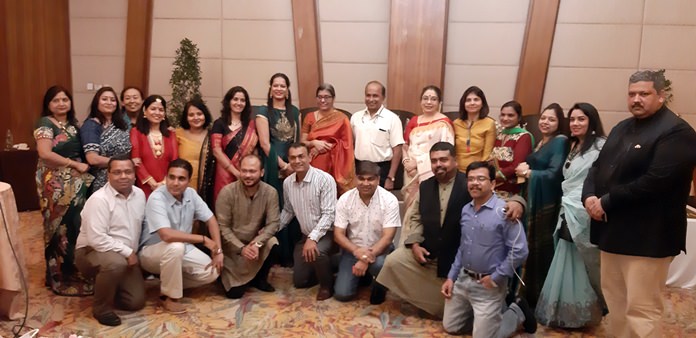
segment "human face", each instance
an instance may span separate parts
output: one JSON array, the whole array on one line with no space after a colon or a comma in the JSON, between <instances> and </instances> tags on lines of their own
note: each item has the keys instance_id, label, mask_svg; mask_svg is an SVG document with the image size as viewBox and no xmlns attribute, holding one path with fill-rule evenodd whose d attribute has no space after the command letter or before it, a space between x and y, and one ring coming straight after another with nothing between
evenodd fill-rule
<instances>
[{"instance_id":1,"label":"human face","mask_svg":"<svg viewBox=\"0 0 696 338\"><path fill-rule=\"evenodd\" d=\"M135 182L135 171L133 163L131 160L120 160L118 161L112 161L112 162L108 171L108 179L109 183L116 191L125 196L129 195Z\"/></svg>"},{"instance_id":2,"label":"human face","mask_svg":"<svg viewBox=\"0 0 696 338\"><path fill-rule=\"evenodd\" d=\"M357 183L357 188L360 196L363 197L371 198L375 192L379 184L379 175L357 175L358 185Z\"/></svg>"},{"instance_id":3,"label":"human face","mask_svg":"<svg viewBox=\"0 0 696 338\"><path fill-rule=\"evenodd\" d=\"M187 120L191 130L198 130L202 129L205 122L205 116L203 112L198 108L192 105L191 105L187 112Z\"/></svg>"},{"instance_id":4,"label":"human face","mask_svg":"<svg viewBox=\"0 0 696 338\"><path fill-rule=\"evenodd\" d=\"M653 115L658 110L661 108L664 102L664 90L659 93L655 90L653 81L640 81L638 82L629 84L628 99L628 107L633 116L639 119L645 118Z\"/></svg>"},{"instance_id":5,"label":"human face","mask_svg":"<svg viewBox=\"0 0 696 338\"><path fill-rule=\"evenodd\" d=\"M334 98L328 90L323 90L319 91L316 97L319 110L324 111L328 111L332 109L333 109Z\"/></svg>"},{"instance_id":6,"label":"human face","mask_svg":"<svg viewBox=\"0 0 696 338\"><path fill-rule=\"evenodd\" d=\"M53 97L49 103L48 109L52 113L54 117L57 116L67 116L68 111L71 109L71 102L69 98L65 92L59 92Z\"/></svg>"},{"instance_id":7,"label":"human face","mask_svg":"<svg viewBox=\"0 0 696 338\"><path fill-rule=\"evenodd\" d=\"M541 115L539 119L538 125L539 129L543 136L548 136L552 135L557 131L559 126L559 122L554 110L550 109L546 109Z\"/></svg>"},{"instance_id":8,"label":"human face","mask_svg":"<svg viewBox=\"0 0 696 338\"><path fill-rule=\"evenodd\" d=\"M123 104L127 112L131 114L137 114L142 107L143 99L140 93L137 89L131 88L124 92Z\"/></svg>"},{"instance_id":9,"label":"human face","mask_svg":"<svg viewBox=\"0 0 696 338\"><path fill-rule=\"evenodd\" d=\"M371 83L366 87L365 92L365 103L367 108L369 112L373 113L377 111L382 105L384 101L384 97L382 94L382 90L381 86L375 83Z\"/></svg>"},{"instance_id":10,"label":"human face","mask_svg":"<svg viewBox=\"0 0 696 338\"><path fill-rule=\"evenodd\" d=\"M445 182L452 178L456 173L457 164L453 156L446 150L436 151L430 152L431 169L435 175L436 179L440 182Z\"/></svg>"},{"instance_id":11,"label":"human face","mask_svg":"<svg viewBox=\"0 0 696 338\"><path fill-rule=\"evenodd\" d=\"M258 158L251 156L243 159L240 165L241 180L245 187L250 188L256 187L259 183L264 172L261 168L261 163Z\"/></svg>"},{"instance_id":12,"label":"human face","mask_svg":"<svg viewBox=\"0 0 696 338\"><path fill-rule=\"evenodd\" d=\"M104 91L99 98L98 109L101 113L110 115L114 113L116 109L117 105L117 100L114 92L109 91Z\"/></svg>"},{"instance_id":13,"label":"human face","mask_svg":"<svg viewBox=\"0 0 696 338\"><path fill-rule=\"evenodd\" d=\"M304 173L308 172L310 160L309 155L306 148L302 147L296 148L289 148L288 152L288 156L289 162L293 169L297 173Z\"/></svg>"},{"instance_id":14,"label":"human face","mask_svg":"<svg viewBox=\"0 0 696 338\"><path fill-rule=\"evenodd\" d=\"M438 112L440 103L440 99L435 91L431 89L427 89L423 94L421 98L421 107L424 114L432 115Z\"/></svg>"},{"instance_id":15,"label":"human face","mask_svg":"<svg viewBox=\"0 0 696 338\"><path fill-rule=\"evenodd\" d=\"M570 131L572 136L576 137L582 140L587 134L589 126L589 119L587 115L585 115L583 111L579 109L575 109L571 111L569 121Z\"/></svg>"},{"instance_id":16,"label":"human face","mask_svg":"<svg viewBox=\"0 0 696 338\"><path fill-rule=\"evenodd\" d=\"M501 125L505 128L512 128L519 125L519 117L515 110L511 107L505 107L501 109L499 118Z\"/></svg>"},{"instance_id":17,"label":"human face","mask_svg":"<svg viewBox=\"0 0 696 338\"><path fill-rule=\"evenodd\" d=\"M164 107L160 102L154 101L145 109L144 114L145 118L153 125L157 125L163 121L165 117L165 111Z\"/></svg>"},{"instance_id":18,"label":"human face","mask_svg":"<svg viewBox=\"0 0 696 338\"><path fill-rule=\"evenodd\" d=\"M483 104L481 98L475 94L473 93L469 93L471 94L468 94L465 100L465 109L467 113L474 114L479 114L481 110Z\"/></svg>"},{"instance_id":19,"label":"human face","mask_svg":"<svg viewBox=\"0 0 696 338\"><path fill-rule=\"evenodd\" d=\"M183 194L188 186L190 178L190 174L185 168L174 167L169 169L166 177L165 182L167 189L172 196L179 200L182 198Z\"/></svg>"},{"instance_id":20,"label":"human face","mask_svg":"<svg viewBox=\"0 0 696 338\"><path fill-rule=\"evenodd\" d=\"M242 110L243 111L246 106L246 99L242 91L235 93L229 103L230 103L230 107L232 112L237 114L241 114Z\"/></svg>"},{"instance_id":21,"label":"human face","mask_svg":"<svg viewBox=\"0 0 696 338\"><path fill-rule=\"evenodd\" d=\"M271 86L271 94L273 99L279 101L285 101L288 91L288 87L285 79L280 76L273 78Z\"/></svg>"},{"instance_id":22,"label":"human face","mask_svg":"<svg viewBox=\"0 0 696 338\"><path fill-rule=\"evenodd\" d=\"M490 180L489 171L487 168L477 168L468 172L467 177L467 187L471 197L475 200L483 202L488 199L492 195L493 191L493 182Z\"/></svg>"}]
</instances>

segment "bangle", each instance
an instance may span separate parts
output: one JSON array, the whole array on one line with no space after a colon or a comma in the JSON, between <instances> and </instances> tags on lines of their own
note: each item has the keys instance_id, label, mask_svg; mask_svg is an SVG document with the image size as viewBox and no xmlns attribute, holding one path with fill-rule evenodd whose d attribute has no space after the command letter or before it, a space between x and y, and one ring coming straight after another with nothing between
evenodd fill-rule
<instances>
[{"instance_id":1,"label":"bangle","mask_svg":"<svg viewBox=\"0 0 696 338\"><path fill-rule=\"evenodd\" d=\"M201 235L202 241L201 243L204 244L205 242L205 236L203 235Z\"/></svg>"},{"instance_id":2,"label":"bangle","mask_svg":"<svg viewBox=\"0 0 696 338\"><path fill-rule=\"evenodd\" d=\"M402 164L405 164L405 162L410 161L410 158L405 158L402 160Z\"/></svg>"},{"instance_id":3,"label":"bangle","mask_svg":"<svg viewBox=\"0 0 696 338\"><path fill-rule=\"evenodd\" d=\"M67 160L65 166L67 168L69 167L72 161L70 158L67 158Z\"/></svg>"}]
</instances>

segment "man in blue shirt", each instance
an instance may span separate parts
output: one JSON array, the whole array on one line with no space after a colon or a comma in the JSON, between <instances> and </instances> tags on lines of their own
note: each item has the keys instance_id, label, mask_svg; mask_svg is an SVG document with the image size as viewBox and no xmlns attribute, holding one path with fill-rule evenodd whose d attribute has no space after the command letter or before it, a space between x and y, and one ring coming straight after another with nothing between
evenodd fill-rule
<instances>
[{"instance_id":1,"label":"man in blue shirt","mask_svg":"<svg viewBox=\"0 0 696 338\"><path fill-rule=\"evenodd\" d=\"M493 193L496 172L495 167L485 162L473 162L467 168L467 188L473 200L464 206L461 213L461 234L460 245L448 275L448 279L443 283L441 291L446 299L443 320L443 328L450 333L459 333L463 331L473 331L473 337L510 337L523 322L527 332L532 333L536 332L536 322L532 313L524 300L520 298L503 313L507 291L508 279L515 275L515 269L523 263L528 254L527 241L521 223L505 219L505 201Z\"/></svg>"},{"instance_id":2,"label":"man in blue shirt","mask_svg":"<svg viewBox=\"0 0 696 338\"><path fill-rule=\"evenodd\" d=\"M208 284L216 280L223 265L219 226L212 212L194 190L188 186L192 170L191 163L182 159L176 159L169 164L164 186L157 188L149 197L145 211L146 221L142 233L140 256L142 269L155 274L160 274L163 308L170 313L186 313L186 307L179 301L183 296L183 289ZM199 220L206 223L210 237L192 233L193 220ZM210 250L213 259L192 244L202 244Z\"/></svg>"}]
</instances>

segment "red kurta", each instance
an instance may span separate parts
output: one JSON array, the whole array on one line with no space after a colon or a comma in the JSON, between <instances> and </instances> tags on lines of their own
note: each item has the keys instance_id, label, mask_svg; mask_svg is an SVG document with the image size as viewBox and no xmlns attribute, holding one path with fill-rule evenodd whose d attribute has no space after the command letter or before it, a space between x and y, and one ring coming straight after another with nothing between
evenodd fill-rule
<instances>
[{"instance_id":1,"label":"red kurta","mask_svg":"<svg viewBox=\"0 0 696 338\"><path fill-rule=\"evenodd\" d=\"M160 182L164 180L167 173L167 167L171 161L178 158L178 147L174 131L170 131L169 136L162 136L163 146L162 154L158 157L156 157L151 147L147 136L142 133L133 127L130 132L130 138L132 146L131 158L135 160L140 158L140 165L137 166L136 171L137 178L136 183L144 192L147 199L152 191L149 185L146 181L151 177L156 182Z\"/></svg>"}]
</instances>

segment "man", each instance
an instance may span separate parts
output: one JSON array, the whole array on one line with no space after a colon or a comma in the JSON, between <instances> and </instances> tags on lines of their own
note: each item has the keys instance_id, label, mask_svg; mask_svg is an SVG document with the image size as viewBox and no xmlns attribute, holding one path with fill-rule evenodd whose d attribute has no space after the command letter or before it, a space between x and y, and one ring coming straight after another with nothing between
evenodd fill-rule
<instances>
[{"instance_id":1,"label":"man","mask_svg":"<svg viewBox=\"0 0 696 338\"><path fill-rule=\"evenodd\" d=\"M343 250L340 261L338 274L336 280L334 298L340 301L349 301L356 295L359 279L369 273L373 278L377 276L383 265L386 255L394 249L392 243L397 228L401 226L398 200L394 195L378 185L381 169L377 164L367 161L358 163L356 173L358 185L341 196L336 205L336 216L334 224L334 240ZM384 302L387 290L373 280L370 304L380 304Z\"/></svg>"},{"instance_id":2,"label":"man","mask_svg":"<svg viewBox=\"0 0 696 338\"><path fill-rule=\"evenodd\" d=\"M409 219L405 223L405 227L410 228L410 234L404 242L405 246L396 250L387 257L377 280L381 284L400 297L431 315L442 318L444 307L444 299L440 293L442 284L447 275L452 264L459 246L461 209L471 198L466 187L466 175L457 170L454 146L447 142L438 142L432 146L430 152L431 168L435 175L420 184L419 193L411 208ZM506 205L508 217L519 218L523 213L525 200L515 195Z\"/></svg>"},{"instance_id":3,"label":"man","mask_svg":"<svg viewBox=\"0 0 696 338\"><path fill-rule=\"evenodd\" d=\"M662 337L660 321L663 310L661 294L665 284L669 266L674 256L685 250L686 226L686 205L692 171L696 162L696 153L690 146L696 144L696 132L665 105L665 78L661 72L645 70L634 73L629 79L628 94L628 107L634 117L621 121L611 132L597 159L589 171L584 186L582 196L586 210L592 218L590 237L592 243L599 246L601 265L601 285L609 311L609 332L618 337Z\"/></svg>"},{"instance_id":4,"label":"man","mask_svg":"<svg viewBox=\"0 0 696 338\"><path fill-rule=\"evenodd\" d=\"M361 161L369 161L377 163L381 169L380 184L388 190L392 190L402 154L402 145L404 144L402 123L397 115L383 106L386 90L384 86L378 81L369 81L365 88L365 99L366 109L357 112L352 115L350 120L355 142L355 154L356 164Z\"/></svg>"},{"instance_id":5,"label":"man","mask_svg":"<svg viewBox=\"0 0 696 338\"><path fill-rule=\"evenodd\" d=\"M135 165L128 156L114 156L109 161L107 167L108 183L89 197L81 214L82 219L81 230L76 241L76 264L81 272L89 278L95 278L93 310L93 316L101 325L116 326L121 325L121 320L114 312L114 304L123 310L134 311L141 309L145 303L144 280L138 263L137 250L145 212L145 196L142 190L133 186L135 182Z\"/></svg>"},{"instance_id":6,"label":"man","mask_svg":"<svg viewBox=\"0 0 696 338\"><path fill-rule=\"evenodd\" d=\"M456 334L473 331L473 337L497 337L506 338L513 335L521 323L525 323L525 330L529 333L536 332L536 321L525 300L521 298L503 313L507 291L508 279L515 275L515 269L522 265L528 254L527 240L521 223L505 219L497 212L505 206L505 201L494 194L496 168L486 162L473 162L466 169L468 191L473 200L465 205L461 212L461 238L455 260L449 271L447 280L443 284L441 290L446 299L444 310L443 327L448 333Z\"/></svg>"},{"instance_id":7,"label":"man","mask_svg":"<svg viewBox=\"0 0 696 338\"><path fill-rule=\"evenodd\" d=\"M320 301L330 298L332 294L333 278L329 256L333 249L333 236L330 230L335 218L336 190L336 183L332 176L325 172L310 166L309 150L304 143L294 143L289 147L288 158L294 172L283 181L284 196L284 206L280 218L280 228L285 227L296 215L303 235L302 238L295 246L294 252L293 283L296 288L307 288L313 286L318 279L320 287L316 299Z\"/></svg>"},{"instance_id":8,"label":"man","mask_svg":"<svg viewBox=\"0 0 696 338\"><path fill-rule=\"evenodd\" d=\"M200 286L213 282L218 276L223 264L223 258L220 240L220 232L218 224L212 212L194 190L188 186L192 170L191 163L182 159L176 159L169 163L164 185L157 188L149 197L146 207L146 224L143 231L142 248L140 252L140 258L143 269L151 273L160 275L161 284L160 288L163 309L171 313L185 313L187 308L179 301L183 296L183 289ZM205 222L211 237L191 233L194 220ZM210 250L213 259L193 245L201 243Z\"/></svg>"},{"instance_id":9,"label":"man","mask_svg":"<svg viewBox=\"0 0 696 338\"><path fill-rule=\"evenodd\" d=\"M260 181L264 174L261 158L254 154L250 154L242 158L240 168L240 180L223 187L216 202L216 212L221 231L224 256L224 265L221 277L228 298L238 299L242 297L248 286L253 286L264 292L272 292L276 290L268 283L267 278L273 260L272 249L279 243L274 236L278 230L279 216L278 195L273 187Z\"/></svg>"}]
</instances>

